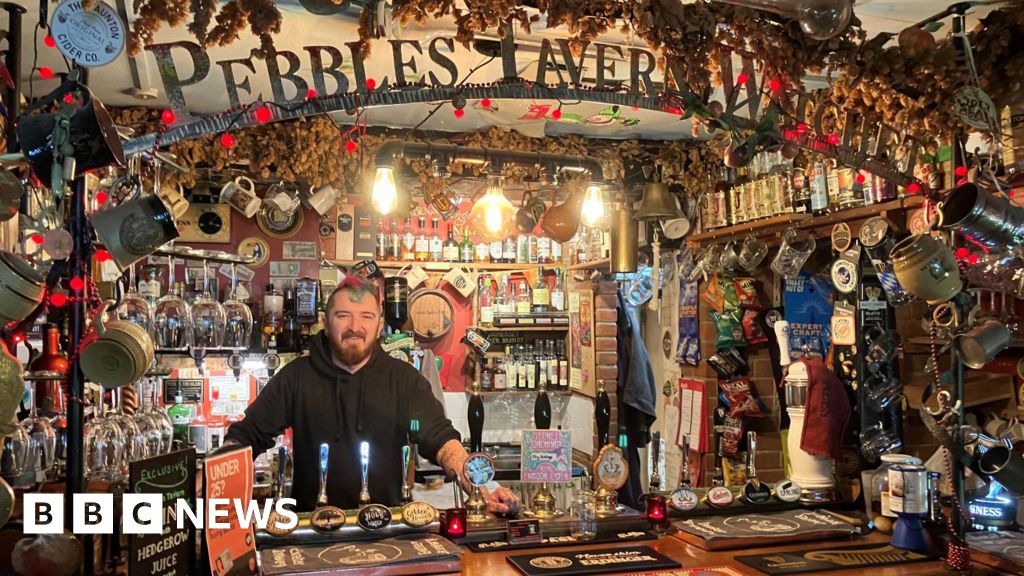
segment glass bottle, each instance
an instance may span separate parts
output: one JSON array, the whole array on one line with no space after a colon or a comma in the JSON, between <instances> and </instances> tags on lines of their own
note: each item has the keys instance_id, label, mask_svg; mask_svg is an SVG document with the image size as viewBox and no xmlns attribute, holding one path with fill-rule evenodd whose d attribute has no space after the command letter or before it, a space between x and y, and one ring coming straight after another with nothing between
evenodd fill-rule
<instances>
[{"instance_id":1,"label":"glass bottle","mask_svg":"<svg viewBox=\"0 0 1024 576\"><path fill-rule=\"evenodd\" d=\"M507 383L507 374L503 359L499 357L495 359L495 366L493 378L493 388L497 391L502 391L506 389Z\"/></svg>"},{"instance_id":2,"label":"glass bottle","mask_svg":"<svg viewBox=\"0 0 1024 576\"><path fill-rule=\"evenodd\" d=\"M569 390L569 370L567 357L565 353L566 349L566 343L563 341L557 356L559 367L559 386L561 390Z\"/></svg>"},{"instance_id":3,"label":"glass bottle","mask_svg":"<svg viewBox=\"0 0 1024 576\"><path fill-rule=\"evenodd\" d=\"M35 406L38 413L43 416L52 417L58 414L63 395L62 381L68 370L68 357L61 352L59 343L60 335L55 324L49 323L43 325L43 351L29 366L29 372L52 372L56 378L52 380L43 380L35 382Z\"/></svg>"},{"instance_id":4,"label":"glass bottle","mask_svg":"<svg viewBox=\"0 0 1024 576\"><path fill-rule=\"evenodd\" d=\"M525 345L518 345L517 350L518 382L518 390L525 390L529 388L528 384L529 360L526 351Z\"/></svg>"},{"instance_id":5,"label":"glass bottle","mask_svg":"<svg viewBox=\"0 0 1024 576\"><path fill-rule=\"evenodd\" d=\"M385 260L398 261L401 259L402 251L402 237L399 231L397 218L391 218L391 227L388 242L388 256Z\"/></svg>"},{"instance_id":6,"label":"glass bottle","mask_svg":"<svg viewBox=\"0 0 1024 576\"><path fill-rule=\"evenodd\" d=\"M382 261L387 259L388 251L388 243L389 237L386 231L383 217L378 222L376 238L376 249L375 258Z\"/></svg>"},{"instance_id":7,"label":"glass bottle","mask_svg":"<svg viewBox=\"0 0 1024 576\"><path fill-rule=\"evenodd\" d=\"M529 237L525 234L520 234L516 240L516 263L524 264L529 262Z\"/></svg>"},{"instance_id":8,"label":"glass bottle","mask_svg":"<svg viewBox=\"0 0 1024 576\"><path fill-rule=\"evenodd\" d=\"M588 251L590 260L594 261L602 259L605 257L604 248L604 232L596 228L591 228L590 233L590 238L591 246Z\"/></svg>"},{"instance_id":9,"label":"glass bottle","mask_svg":"<svg viewBox=\"0 0 1024 576\"><path fill-rule=\"evenodd\" d=\"M430 242L426 234L426 229L425 218L422 217L418 219L419 225L419 235L416 237L414 246L415 252L415 260L419 262L425 262L429 260L430 248Z\"/></svg>"},{"instance_id":10,"label":"glass bottle","mask_svg":"<svg viewBox=\"0 0 1024 576\"><path fill-rule=\"evenodd\" d=\"M589 255L590 245L588 230L586 226L580 224L576 239L576 262L579 264L584 264L590 261Z\"/></svg>"},{"instance_id":11,"label":"glass bottle","mask_svg":"<svg viewBox=\"0 0 1024 576\"><path fill-rule=\"evenodd\" d=\"M513 354L511 346L505 346L504 353L506 373L506 388L509 390L514 390L518 389L518 364L516 356Z\"/></svg>"},{"instance_id":12,"label":"glass bottle","mask_svg":"<svg viewBox=\"0 0 1024 576\"><path fill-rule=\"evenodd\" d=\"M491 391L494 389L493 382L493 373L489 359L485 358L483 363L481 365L481 378L480 380L481 384L480 389L486 391Z\"/></svg>"},{"instance_id":13,"label":"glass bottle","mask_svg":"<svg viewBox=\"0 0 1024 576\"><path fill-rule=\"evenodd\" d=\"M171 420L173 429L173 440L184 445L188 440L188 427L190 419L190 409L184 404L182 396L176 395L174 404L166 411Z\"/></svg>"},{"instance_id":14,"label":"glass bottle","mask_svg":"<svg viewBox=\"0 0 1024 576\"><path fill-rule=\"evenodd\" d=\"M474 252L475 262L480 263L486 263L490 261L490 244L482 239L475 245Z\"/></svg>"},{"instance_id":15,"label":"glass bottle","mask_svg":"<svg viewBox=\"0 0 1024 576\"><path fill-rule=\"evenodd\" d=\"M516 241L515 237L510 235L504 240L502 252L502 260L506 263L516 263Z\"/></svg>"},{"instance_id":16,"label":"glass bottle","mask_svg":"<svg viewBox=\"0 0 1024 576\"><path fill-rule=\"evenodd\" d=\"M531 299L527 285L525 280L520 280L518 287L518 292L516 296L516 314L522 316L529 315L531 308Z\"/></svg>"},{"instance_id":17,"label":"glass bottle","mask_svg":"<svg viewBox=\"0 0 1024 576\"><path fill-rule=\"evenodd\" d=\"M792 191L793 203L793 211L796 213L811 213L810 190L807 180L805 168L798 166L794 166L789 175L790 187Z\"/></svg>"},{"instance_id":18,"label":"glass bottle","mask_svg":"<svg viewBox=\"0 0 1024 576\"><path fill-rule=\"evenodd\" d=\"M536 360L538 374L536 380L539 385L544 383L548 377L550 364L544 340L538 340L536 343L536 352L535 356Z\"/></svg>"},{"instance_id":19,"label":"glass bottle","mask_svg":"<svg viewBox=\"0 0 1024 576\"><path fill-rule=\"evenodd\" d=\"M838 163L834 160L828 160L826 163L826 169L827 171L826 180L829 202L829 209L831 213L840 210L840 192Z\"/></svg>"},{"instance_id":20,"label":"glass bottle","mask_svg":"<svg viewBox=\"0 0 1024 576\"><path fill-rule=\"evenodd\" d=\"M196 416L188 423L188 435L189 441L195 448L198 454L206 454L208 447L208 427L206 419L203 414L203 405L201 400L195 404Z\"/></svg>"},{"instance_id":21,"label":"glass bottle","mask_svg":"<svg viewBox=\"0 0 1024 576\"><path fill-rule=\"evenodd\" d=\"M551 262L556 264L561 263L562 259L562 247L561 243L554 239L551 239Z\"/></svg>"},{"instance_id":22,"label":"glass bottle","mask_svg":"<svg viewBox=\"0 0 1024 576\"><path fill-rule=\"evenodd\" d=\"M552 312L563 312L565 309L565 294L563 286L562 273L562 269L555 269L555 276L554 285L551 290L550 295L550 307Z\"/></svg>"},{"instance_id":23,"label":"glass bottle","mask_svg":"<svg viewBox=\"0 0 1024 576\"><path fill-rule=\"evenodd\" d=\"M429 260L435 262L441 262L443 259L443 241L440 235L439 226L439 221L436 217L431 220L431 235L429 239Z\"/></svg>"},{"instance_id":24,"label":"glass bottle","mask_svg":"<svg viewBox=\"0 0 1024 576\"><path fill-rule=\"evenodd\" d=\"M480 282L480 286L478 290L479 305L480 323L481 327L492 327L494 320L494 309L492 300L490 279L489 275L484 275Z\"/></svg>"},{"instance_id":25,"label":"glass bottle","mask_svg":"<svg viewBox=\"0 0 1024 576\"><path fill-rule=\"evenodd\" d=\"M538 236L537 241L538 263L545 264L551 264L551 248L552 240L546 236Z\"/></svg>"},{"instance_id":26,"label":"glass bottle","mask_svg":"<svg viewBox=\"0 0 1024 576\"><path fill-rule=\"evenodd\" d=\"M489 251L490 261L493 263L503 263L503 243L501 239L490 242Z\"/></svg>"},{"instance_id":27,"label":"glass bottle","mask_svg":"<svg viewBox=\"0 0 1024 576\"><path fill-rule=\"evenodd\" d=\"M557 357L555 353L555 344L553 340L547 340L546 345L546 356L548 363L548 372L546 380L547 381L549 390L557 390L559 383L559 366Z\"/></svg>"},{"instance_id":28,"label":"glass bottle","mask_svg":"<svg viewBox=\"0 0 1024 576\"><path fill-rule=\"evenodd\" d=\"M538 237L532 234L528 236L528 250L529 258L528 263L535 264L539 262Z\"/></svg>"},{"instance_id":29,"label":"glass bottle","mask_svg":"<svg viewBox=\"0 0 1024 576\"><path fill-rule=\"evenodd\" d=\"M401 257L401 261L414 261L415 259L416 237L414 233L410 218L407 217L404 223L405 229L402 236Z\"/></svg>"},{"instance_id":30,"label":"glass bottle","mask_svg":"<svg viewBox=\"0 0 1024 576\"><path fill-rule=\"evenodd\" d=\"M459 245L454 238L453 231L454 225L449 223L447 238L442 248L443 256L443 261L451 263L459 261Z\"/></svg>"},{"instance_id":31,"label":"glass bottle","mask_svg":"<svg viewBox=\"0 0 1024 576\"><path fill-rule=\"evenodd\" d=\"M820 158L814 163L812 173L810 178L808 178L807 183L810 187L810 199L811 213L815 216L827 214L829 202L826 164L824 159Z\"/></svg>"},{"instance_id":32,"label":"glass bottle","mask_svg":"<svg viewBox=\"0 0 1024 576\"><path fill-rule=\"evenodd\" d=\"M536 314L543 314L548 312L550 307L550 289L544 274L544 268L538 270L537 280L532 291L532 312Z\"/></svg>"},{"instance_id":33,"label":"glass bottle","mask_svg":"<svg viewBox=\"0 0 1024 576\"><path fill-rule=\"evenodd\" d=\"M285 294L281 328L277 338L278 348L278 352L299 352L301 349L301 325L298 319L296 311L296 302L292 290L288 289Z\"/></svg>"},{"instance_id":34,"label":"glass bottle","mask_svg":"<svg viewBox=\"0 0 1024 576\"><path fill-rule=\"evenodd\" d=\"M459 252L460 250L460 262L465 263L472 263L474 260L474 246L469 237L468 229L464 231L464 237L460 245Z\"/></svg>"},{"instance_id":35,"label":"glass bottle","mask_svg":"<svg viewBox=\"0 0 1024 576\"><path fill-rule=\"evenodd\" d=\"M536 388L536 385L538 373L538 361L533 346L531 345L526 348L525 358L526 376L527 389L532 390Z\"/></svg>"}]
</instances>

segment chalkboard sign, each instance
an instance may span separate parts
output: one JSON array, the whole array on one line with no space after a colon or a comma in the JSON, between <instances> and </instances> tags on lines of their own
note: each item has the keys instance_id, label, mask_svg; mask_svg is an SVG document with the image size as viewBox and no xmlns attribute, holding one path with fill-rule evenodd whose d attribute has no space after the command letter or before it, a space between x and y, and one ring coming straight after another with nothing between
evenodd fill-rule
<instances>
[{"instance_id":1,"label":"chalkboard sign","mask_svg":"<svg viewBox=\"0 0 1024 576\"><path fill-rule=\"evenodd\" d=\"M164 495L163 534L129 535L129 558L128 575L133 576L145 576L169 574L191 574L196 565L195 550L195 532L190 522L185 522L181 530L177 529L177 522L168 519L174 516L167 511L174 509L177 498L185 499L194 510L196 499L196 451L190 448L130 463L129 487L132 493L158 493Z\"/></svg>"},{"instance_id":2,"label":"chalkboard sign","mask_svg":"<svg viewBox=\"0 0 1024 576\"><path fill-rule=\"evenodd\" d=\"M205 380L201 378L195 379L166 379L163 386L164 392L164 404L174 404L176 396L181 396L184 402L198 402L203 401L203 393Z\"/></svg>"}]
</instances>

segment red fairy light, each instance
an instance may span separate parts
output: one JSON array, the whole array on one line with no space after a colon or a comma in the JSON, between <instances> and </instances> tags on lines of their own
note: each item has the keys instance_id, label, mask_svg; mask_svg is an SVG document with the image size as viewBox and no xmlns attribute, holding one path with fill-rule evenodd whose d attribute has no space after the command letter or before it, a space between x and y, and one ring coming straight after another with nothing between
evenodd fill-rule
<instances>
[{"instance_id":1,"label":"red fairy light","mask_svg":"<svg viewBox=\"0 0 1024 576\"><path fill-rule=\"evenodd\" d=\"M235 140L234 136L230 133L223 133L220 138L219 141L222 147L229 149L235 146Z\"/></svg>"},{"instance_id":2,"label":"red fairy light","mask_svg":"<svg viewBox=\"0 0 1024 576\"><path fill-rule=\"evenodd\" d=\"M856 178L855 179L856 183L861 184L865 183L865 176L862 174L857 174Z\"/></svg>"},{"instance_id":3,"label":"red fairy light","mask_svg":"<svg viewBox=\"0 0 1024 576\"><path fill-rule=\"evenodd\" d=\"M42 244L44 240L43 236L40 234L33 234L30 238L30 240L34 243L38 244Z\"/></svg>"},{"instance_id":4,"label":"red fairy light","mask_svg":"<svg viewBox=\"0 0 1024 576\"><path fill-rule=\"evenodd\" d=\"M62 307L66 305L68 301L67 296L61 293L52 293L49 297L50 304L56 307Z\"/></svg>"},{"instance_id":5,"label":"red fairy light","mask_svg":"<svg viewBox=\"0 0 1024 576\"><path fill-rule=\"evenodd\" d=\"M917 182L913 182L907 185L906 189L909 194L916 194L920 193L920 186Z\"/></svg>"},{"instance_id":6,"label":"red fairy light","mask_svg":"<svg viewBox=\"0 0 1024 576\"><path fill-rule=\"evenodd\" d=\"M53 69L48 66L41 66L38 71L40 77L44 79L49 79L53 77L54 73Z\"/></svg>"},{"instance_id":7,"label":"red fairy light","mask_svg":"<svg viewBox=\"0 0 1024 576\"><path fill-rule=\"evenodd\" d=\"M317 93L315 89L308 89L306 95L306 99L309 100L313 99L317 97Z\"/></svg>"},{"instance_id":8,"label":"red fairy light","mask_svg":"<svg viewBox=\"0 0 1024 576\"><path fill-rule=\"evenodd\" d=\"M95 257L98 262L104 262L112 260L112 256L109 251L102 249L96 251Z\"/></svg>"},{"instance_id":9,"label":"red fairy light","mask_svg":"<svg viewBox=\"0 0 1024 576\"><path fill-rule=\"evenodd\" d=\"M356 152L358 148L358 144L354 141L350 139L345 143L345 149L347 153L352 153Z\"/></svg>"},{"instance_id":10,"label":"red fairy light","mask_svg":"<svg viewBox=\"0 0 1024 576\"><path fill-rule=\"evenodd\" d=\"M465 114L464 110L460 108L457 108L453 110L454 117L459 119L463 118Z\"/></svg>"},{"instance_id":11,"label":"red fairy light","mask_svg":"<svg viewBox=\"0 0 1024 576\"><path fill-rule=\"evenodd\" d=\"M96 193L95 199L97 204L101 205L105 204L108 198L108 193L105 191L100 191Z\"/></svg>"},{"instance_id":12,"label":"red fairy light","mask_svg":"<svg viewBox=\"0 0 1024 576\"><path fill-rule=\"evenodd\" d=\"M769 89L773 92L779 92L782 88L782 82L778 79L772 79L769 83Z\"/></svg>"},{"instance_id":13,"label":"red fairy light","mask_svg":"<svg viewBox=\"0 0 1024 576\"><path fill-rule=\"evenodd\" d=\"M164 124L170 124L174 123L176 119L176 115L174 111L170 109L165 109L161 114L161 119Z\"/></svg>"},{"instance_id":14,"label":"red fairy light","mask_svg":"<svg viewBox=\"0 0 1024 576\"><path fill-rule=\"evenodd\" d=\"M749 76L745 73L741 73L737 76L736 80L736 84L741 85L746 84L749 79Z\"/></svg>"},{"instance_id":15,"label":"red fairy light","mask_svg":"<svg viewBox=\"0 0 1024 576\"><path fill-rule=\"evenodd\" d=\"M977 264L978 263L980 259L978 255L976 254L972 254L968 256L967 260L968 264L973 265Z\"/></svg>"},{"instance_id":16,"label":"red fairy light","mask_svg":"<svg viewBox=\"0 0 1024 576\"><path fill-rule=\"evenodd\" d=\"M966 166L957 166L954 172L957 177L962 178L966 177L968 173Z\"/></svg>"},{"instance_id":17,"label":"red fairy light","mask_svg":"<svg viewBox=\"0 0 1024 576\"><path fill-rule=\"evenodd\" d=\"M373 78L369 78L368 80L367 78L365 85L368 90L374 90L376 86L376 82Z\"/></svg>"},{"instance_id":18,"label":"red fairy light","mask_svg":"<svg viewBox=\"0 0 1024 576\"><path fill-rule=\"evenodd\" d=\"M266 123L270 121L272 117L272 113L268 105L264 104L255 109L255 119L260 123Z\"/></svg>"},{"instance_id":19,"label":"red fairy light","mask_svg":"<svg viewBox=\"0 0 1024 576\"><path fill-rule=\"evenodd\" d=\"M44 37L44 43L47 47L52 48L56 47L56 43L52 35L48 34Z\"/></svg>"},{"instance_id":20,"label":"red fairy light","mask_svg":"<svg viewBox=\"0 0 1024 576\"><path fill-rule=\"evenodd\" d=\"M560 109L557 109L552 112L552 117L556 120L560 119L562 114Z\"/></svg>"},{"instance_id":21,"label":"red fairy light","mask_svg":"<svg viewBox=\"0 0 1024 576\"><path fill-rule=\"evenodd\" d=\"M834 146L839 144L840 138L838 134L834 133L830 133L827 138L828 144Z\"/></svg>"},{"instance_id":22,"label":"red fairy light","mask_svg":"<svg viewBox=\"0 0 1024 576\"><path fill-rule=\"evenodd\" d=\"M73 291L78 292L82 291L84 289L85 285L84 281L79 277L74 277L70 280L69 285Z\"/></svg>"},{"instance_id":23,"label":"red fairy light","mask_svg":"<svg viewBox=\"0 0 1024 576\"><path fill-rule=\"evenodd\" d=\"M809 126L805 123L801 123L797 126L797 130L798 134L802 135L807 133L809 129Z\"/></svg>"},{"instance_id":24,"label":"red fairy light","mask_svg":"<svg viewBox=\"0 0 1024 576\"><path fill-rule=\"evenodd\" d=\"M956 259L961 261L966 259L970 253L968 249L962 247L957 249L955 253Z\"/></svg>"},{"instance_id":25,"label":"red fairy light","mask_svg":"<svg viewBox=\"0 0 1024 576\"><path fill-rule=\"evenodd\" d=\"M490 108L491 104L491 102L489 98L483 98L480 102L481 106L485 108Z\"/></svg>"}]
</instances>

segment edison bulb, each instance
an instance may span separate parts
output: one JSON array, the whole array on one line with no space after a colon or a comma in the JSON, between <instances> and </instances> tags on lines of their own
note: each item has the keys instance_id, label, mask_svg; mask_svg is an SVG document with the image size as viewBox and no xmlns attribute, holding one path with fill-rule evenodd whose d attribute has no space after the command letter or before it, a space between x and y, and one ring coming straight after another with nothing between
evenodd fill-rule
<instances>
[{"instance_id":1,"label":"edison bulb","mask_svg":"<svg viewBox=\"0 0 1024 576\"><path fill-rule=\"evenodd\" d=\"M803 0L797 4L797 19L804 33L815 40L824 41L832 38L844 31L849 24L853 11L850 0Z\"/></svg>"},{"instance_id":2,"label":"edison bulb","mask_svg":"<svg viewBox=\"0 0 1024 576\"><path fill-rule=\"evenodd\" d=\"M600 187L596 185L590 185L586 190L585 197L581 209L581 219L584 224L589 227L596 227L603 223L605 216L605 209L603 196Z\"/></svg>"},{"instance_id":3,"label":"edison bulb","mask_svg":"<svg viewBox=\"0 0 1024 576\"><path fill-rule=\"evenodd\" d=\"M390 214L397 207L398 195L394 175L393 168L386 166L377 166L374 184L372 192L371 201L373 207L379 214L384 215Z\"/></svg>"},{"instance_id":4,"label":"edison bulb","mask_svg":"<svg viewBox=\"0 0 1024 576\"><path fill-rule=\"evenodd\" d=\"M490 183L484 196L472 206L470 216L476 233L485 240L491 242L505 239L509 234L515 218L515 207L505 196L502 188L499 182L495 180Z\"/></svg>"}]
</instances>

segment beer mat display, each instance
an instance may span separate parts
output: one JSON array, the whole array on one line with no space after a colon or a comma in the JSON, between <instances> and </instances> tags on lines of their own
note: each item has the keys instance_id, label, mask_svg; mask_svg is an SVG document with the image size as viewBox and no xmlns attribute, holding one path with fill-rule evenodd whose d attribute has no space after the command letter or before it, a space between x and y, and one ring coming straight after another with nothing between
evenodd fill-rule
<instances>
[{"instance_id":1,"label":"beer mat display","mask_svg":"<svg viewBox=\"0 0 1024 576\"><path fill-rule=\"evenodd\" d=\"M1011 562L1013 566L1000 565L1000 568L1021 570L1016 573L1024 573L1024 533L1016 531L998 531L996 532L971 532L966 535L968 544L973 551L978 551L995 557L1001 560Z\"/></svg>"},{"instance_id":2,"label":"beer mat display","mask_svg":"<svg viewBox=\"0 0 1024 576\"><path fill-rule=\"evenodd\" d=\"M526 549L534 549L540 547L554 547L624 542L651 540L656 540L658 535L649 531L629 531L627 532L612 532L601 534L589 540L580 540L568 535L543 538L540 542L528 542L517 544L511 544L504 539L485 542L477 542L464 544L471 550L477 553L484 552Z\"/></svg>"},{"instance_id":3,"label":"beer mat display","mask_svg":"<svg viewBox=\"0 0 1024 576\"><path fill-rule=\"evenodd\" d=\"M678 530L674 535L687 542L709 550L745 547L754 544L769 544L795 542L831 537L841 537L860 533L858 527L825 511L815 510L789 510L780 512L759 514L747 513L741 515L694 518L673 521L672 526Z\"/></svg>"},{"instance_id":4,"label":"beer mat display","mask_svg":"<svg viewBox=\"0 0 1024 576\"><path fill-rule=\"evenodd\" d=\"M427 573L422 564L434 562L453 562L457 572L460 551L458 547L443 537L433 534L426 534L390 538L377 541L350 542L327 545L295 545L260 550L260 559L263 575L305 574L326 572L335 573L340 569L364 570L368 568L412 564L417 564L415 573Z\"/></svg>"},{"instance_id":5,"label":"beer mat display","mask_svg":"<svg viewBox=\"0 0 1024 576\"><path fill-rule=\"evenodd\" d=\"M511 555L505 559L522 573L528 576L545 576L549 575L568 576L612 573L617 574L660 569L681 567L680 563L646 546L633 546L613 549L603 548L589 549L561 552L547 552L536 554Z\"/></svg>"},{"instance_id":6,"label":"beer mat display","mask_svg":"<svg viewBox=\"0 0 1024 576\"><path fill-rule=\"evenodd\" d=\"M935 559L936 557L898 548L888 543L879 544L821 548L753 555L735 556L736 560L772 576L784 576L794 574L819 573L829 571L890 565L917 562Z\"/></svg>"}]
</instances>

